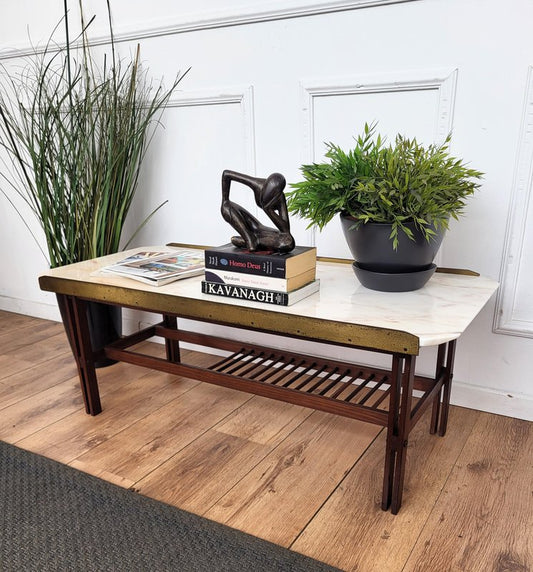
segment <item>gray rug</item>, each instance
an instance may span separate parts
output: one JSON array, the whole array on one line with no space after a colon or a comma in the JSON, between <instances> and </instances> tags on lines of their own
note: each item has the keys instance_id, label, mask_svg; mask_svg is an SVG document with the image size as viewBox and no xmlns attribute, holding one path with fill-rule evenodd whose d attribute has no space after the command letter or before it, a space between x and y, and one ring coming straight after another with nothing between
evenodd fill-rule
<instances>
[{"instance_id":1,"label":"gray rug","mask_svg":"<svg viewBox=\"0 0 533 572\"><path fill-rule=\"evenodd\" d=\"M74 571L153 572L168 571L191 572L285 572L330 572L336 569L278 546L111 484L46 458L0 442L0 568L1 572L22 571Z\"/></svg>"}]
</instances>

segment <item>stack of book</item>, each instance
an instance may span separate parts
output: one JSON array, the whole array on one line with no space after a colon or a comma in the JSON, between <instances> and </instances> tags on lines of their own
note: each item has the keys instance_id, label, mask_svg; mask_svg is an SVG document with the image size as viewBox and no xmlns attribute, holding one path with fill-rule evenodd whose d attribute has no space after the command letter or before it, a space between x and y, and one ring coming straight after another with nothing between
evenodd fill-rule
<instances>
[{"instance_id":1,"label":"stack of book","mask_svg":"<svg viewBox=\"0 0 533 572\"><path fill-rule=\"evenodd\" d=\"M223 246L205 249L205 278L202 282L202 292L206 294L286 306L290 305L318 291L320 282L316 279L316 247L296 246L294 250L288 253L264 252L252 252L227 244Z\"/></svg>"}]
</instances>

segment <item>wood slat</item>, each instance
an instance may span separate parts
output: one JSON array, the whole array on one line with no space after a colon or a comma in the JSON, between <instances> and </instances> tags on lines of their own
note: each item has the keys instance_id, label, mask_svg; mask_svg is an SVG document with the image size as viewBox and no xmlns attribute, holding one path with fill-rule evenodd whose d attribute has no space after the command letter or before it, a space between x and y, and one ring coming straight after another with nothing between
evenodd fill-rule
<instances>
[{"instance_id":1,"label":"wood slat","mask_svg":"<svg viewBox=\"0 0 533 572\"><path fill-rule=\"evenodd\" d=\"M21 328L25 328L29 326L40 324L44 322L50 323L49 321L20 314L13 313L2 310L0 310L0 335L8 332L11 336L16 335L16 331Z\"/></svg>"},{"instance_id":2,"label":"wood slat","mask_svg":"<svg viewBox=\"0 0 533 572\"><path fill-rule=\"evenodd\" d=\"M55 385L27 399L15 403L1 410L0 421L0 439L10 443L15 443L38 432L44 425L54 423L75 412L81 413L84 408L77 378L73 378L64 383Z\"/></svg>"},{"instance_id":3,"label":"wood slat","mask_svg":"<svg viewBox=\"0 0 533 572\"><path fill-rule=\"evenodd\" d=\"M203 514L223 496L297 428L312 412L308 409L255 396L215 426L161 465L138 483L136 487L141 493L178 506L198 514Z\"/></svg>"},{"instance_id":4,"label":"wood slat","mask_svg":"<svg viewBox=\"0 0 533 572\"><path fill-rule=\"evenodd\" d=\"M407 469L404 493L404 504L396 516L381 510L381 487L383 472L383 449L385 445L385 432L366 451L364 458L358 462L291 546L295 550L309 555L345 570L359 570L367 572L402 571L414 544L420 534L448 477L450 468L456 461L478 418L480 413L464 409L454 409L446 439L439 438L428 433L429 412L411 433L407 457ZM447 566L439 567L428 566L416 570L451 570ZM462 570L477 570L466 567Z\"/></svg>"},{"instance_id":5,"label":"wood slat","mask_svg":"<svg viewBox=\"0 0 533 572\"><path fill-rule=\"evenodd\" d=\"M20 373L13 374L5 378L0 385L0 411L17 403L25 400L29 401L35 399L40 400L38 394L53 387L66 382L74 387L79 388L77 368L71 354L63 353L48 366L41 364L30 367L24 367Z\"/></svg>"},{"instance_id":6,"label":"wood slat","mask_svg":"<svg viewBox=\"0 0 533 572\"><path fill-rule=\"evenodd\" d=\"M4 355L16 352L19 358L21 354L26 354L33 348L37 350L41 344L46 344L51 337L59 336L60 337L53 341L58 342L49 348L49 353L58 348L68 349L68 345L65 344L66 339L62 323L39 320L36 324L32 320L28 325L22 326L22 323L13 333L6 331L0 335L0 354Z\"/></svg>"},{"instance_id":7,"label":"wood slat","mask_svg":"<svg viewBox=\"0 0 533 572\"><path fill-rule=\"evenodd\" d=\"M195 387L159 408L157 413L143 417L77 458L80 461L89 464L118 476L135 482L140 480L182 449L194 441L222 418L251 399L250 395L215 386Z\"/></svg>"},{"instance_id":8,"label":"wood slat","mask_svg":"<svg viewBox=\"0 0 533 572\"><path fill-rule=\"evenodd\" d=\"M345 474L348 467L352 466L382 429L354 420L345 420L336 416L320 412L314 412L271 453L240 481L204 515L209 518L287 547L298 535L333 491ZM337 444L333 449L331 443Z\"/></svg>"},{"instance_id":9,"label":"wood slat","mask_svg":"<svg viewBox=\"0 0 533 572\"><path fill-rule=\"evenodd\" d=\"M422 570L483 570L527 572L533 569L533 424L526 421L480 413L479 418L460 455L429 518L424 527L404 570L408 572ZM449 429L456 423L452 418Z\"/></svg>"},{"instance_id":10,"label":"wood slat","mask_svg":"<svg viewBox=\"0 0 533 572\"><path fill-rule=\"evenodd\" d=\"M70 414L57 419L49 416L48 424L44 423L45 416L41 415L42 428L32 433L20 431L12 436L12 442L23 448L37 452L61 462L68 463L103 443L116 434L135 424L148 415L157 415L161 407L196 386L198 382L187 379L177 379L170 375L157 372L142 370L130 366L126 369L119 368L127 364L116 364L106 370L101 376L107 383L102 384L107 403L102 414L92 419L85 414L82 404ZM36 407L40 404L37 399ZM0 438L4 437L0 431Z\"/></svg>"}]
</instances>

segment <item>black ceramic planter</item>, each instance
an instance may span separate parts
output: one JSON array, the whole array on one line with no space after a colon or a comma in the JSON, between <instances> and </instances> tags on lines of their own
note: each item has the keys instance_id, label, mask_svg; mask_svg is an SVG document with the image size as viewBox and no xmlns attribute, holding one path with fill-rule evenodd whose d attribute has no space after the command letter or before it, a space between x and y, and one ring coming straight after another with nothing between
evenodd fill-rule
<instances>
[{"instance_id":1,"label":"black ceramic planter","mask_svg":"<svg viewBox=\"0 0 533 572\"><path fill-rule=\"evenodd\" d=\"M87 316L92 347L96 351L117 340L122 335L122 307L90 301L87 304ZM114 364L117 361L104 357L95 362L95 367L99 368Z\"/></svg>"},{"instance_id":2,"label":"black ceramic planter","mask_svg":"<svg viewBox=\"0 0 533 572\"><path fill-rule=\"evenodd\" d=\"M93 349L97 351L116 340L122 335L122 308L117 306L90 301L87 301L87 318L90 338ZM63 297L58 297L58 304L69 343L75 356L77 351L73 338L69 332L67 312L66 308L63 304ZM95 362L95 367L100 368L116 363L116 360L104 357Z\"/></svg>"},{"instance_id":3,"label":"black ceramic planter","mask_svg":"<svg viewBox=\"0 0 533 572\"><path fill-rule=\"evenodd\" d=\"M392 225L385 223L366 223L354 228L355 219L345 214L340 214L344 234L353 257L356 263L354 270L360 279L361 274L366 278L364 285L373 289L385 291L404 291L415 290L422 287L432 275L435 268L432 264L444 237L444 231L436 231L436 235L428 242L413 222L406 224L412 231L416 239L412 240L400 232L398 248L394 251L390 237ZM390 284L387 284L387 274L390 278ZM372 273L376 273L375 280Z\"/></svg>"}]
</instances>

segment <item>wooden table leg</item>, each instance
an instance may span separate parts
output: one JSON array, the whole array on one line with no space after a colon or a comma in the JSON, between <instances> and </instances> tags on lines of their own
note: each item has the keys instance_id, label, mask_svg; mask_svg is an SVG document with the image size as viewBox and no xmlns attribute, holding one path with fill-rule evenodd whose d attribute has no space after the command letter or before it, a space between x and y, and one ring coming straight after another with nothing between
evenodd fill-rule
<instances>
[{"instance_id":1,"label":"wooden table leg","mask_svg":"<svg viewBox=\"0 0 533 572\"><path fill-rule=\"evenodd\" d=\"M439 436L444 436L446 432L450 401L451 389L453 377L453 372L455 356L456 340L451 340L448 344L446 360L446 366L445 379L443 385L441 409L441 416L439 430Z\"/></svg>"},{"instance_id":2,"label":"wooden table leg","mask_svg":"<svg viewBox=\"0 0 533 572\"><path fill-rule=\"evenodd\" d=\"M414 385L415 356L407 356L405 359L405 366L402 378L402 388L400 413L398 427L398 434L396 442L397 448L394 472L394 481L392 493L391 508L392 514L397 514L400 508L402 499L408 441L410 427L412 404L413 385Z\"/></svg>"},{"instance_id":3,"label":"wooden table leg","mask_svg":"<svg viewBox=\"0 0 533 572\"><path fill-rule=\"evenodd\" d=\"M396 452L397 448L396 443L398 429L401 381L403 366L403 357L394 354L392 359L391 386L389 402L389 409L387 435L385 458L383 487L382 498L382 509L387 510L391 504L394 479L394 472Z\"/></svg>"},{"instance_id":4,"label":"wooden table leg","mask_svg":"<svg viewBox=\"0 0 533 572\"><path fill-rule=\"evenodd\" d=\"M442 414L441 409L442 393L442 388L435 397L432 407L432 413L430 427L430 433L433 434L437 433L438 427L439 419ZM445 364L446 346L448 344L439 344L438 349L435 372L435 380L439 379Z\"/></svg>"},{"instance_id":5,"label":"wooden table leg","mask_svg":"<svg viewBox=\"0 0 533 572\"><path fill-rule=\"evenodd\" d=\"M174 363L180 363L180 352L179 341L171 339L165 338L165 342L166 350L167 361ZM163 323L165 327L170 329L177 330L177 320L176 316L171 315L163 314Z\"/></svg>"},{"instance_id":6,"label":"wooden table leg","mask_svg":"<svg viewBox=\"0 0 533 572\"><path fill-rule=\"evenodd\" d=\"M91 343L87 318L87 307L86 302L75 297L57 294L57 296L65 328L78 369L79 378L86 412L91 415L96 415L102 411L94 362L94 357Z\"/></svg>"},{"instance_id":7,"label":"wooden table leg","mask_svg":"<svg viewBox=\"0 0 533 572\"><path fill-rule=\"evenodd\" d=\"M393 355L391 389L389 407L389 419L387 433L382 501L382 509L386 510L390 507L392 513L397 514L401 505L405 470L407 448L411 414L415 364L416 356L405 356Z\"/></svg>"}]
</instances>

